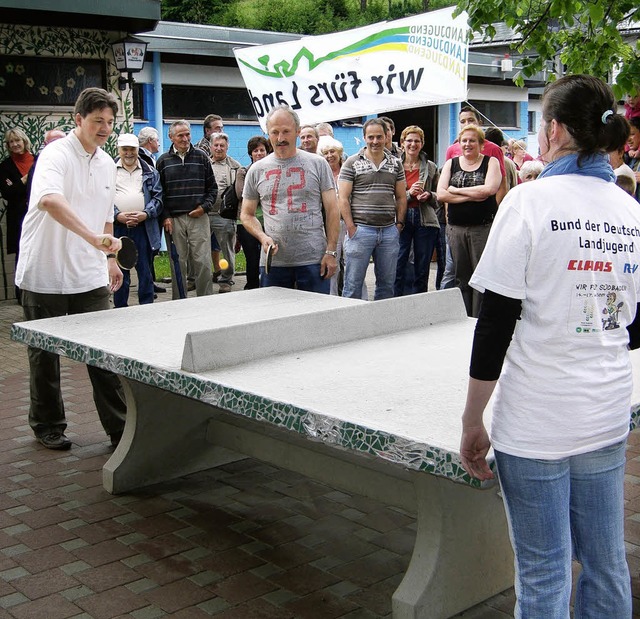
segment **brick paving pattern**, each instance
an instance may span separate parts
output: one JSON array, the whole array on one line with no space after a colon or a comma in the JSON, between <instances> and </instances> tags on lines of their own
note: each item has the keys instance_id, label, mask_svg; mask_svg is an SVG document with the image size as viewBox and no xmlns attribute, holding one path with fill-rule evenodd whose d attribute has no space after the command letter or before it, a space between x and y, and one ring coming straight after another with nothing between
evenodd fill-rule
<instances>
[{"instance_id":1,"label":"brick paving pattern","mask_svg":"<svg viewBox=\"0 0 640 619\"><path fill-rule=\"evenodd\" d=\"M0 304L0 618L65 619L155 618L284 619L368 619L391 617L391 597L410 560L416 526L413 516L360 496L346 494L292 472L249 459L121 496L112 496L102 489L101 470L111 452L93 405L85 367L62 358L62 380L72 451L52 452L35 443L28 424L28 370L25 346L9 341L10 325L22 319L21 308L10 302ZM640 596L640 435L636 432L629 439L626 489L627 511L627 546L635 596ZM512 589L458 616L468 619L505 619L512 616L514 598ZM233 294L239 294L244 282L239 276ZM640 603L634 598L635 616L640 617Z\"/></svg>"}]
</instances>

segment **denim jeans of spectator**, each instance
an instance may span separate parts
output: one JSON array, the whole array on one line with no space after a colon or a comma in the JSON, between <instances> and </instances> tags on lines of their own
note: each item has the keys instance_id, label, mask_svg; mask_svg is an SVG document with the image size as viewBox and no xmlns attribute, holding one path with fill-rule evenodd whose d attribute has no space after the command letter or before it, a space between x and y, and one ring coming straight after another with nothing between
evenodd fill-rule
<instances>
[{"instance_id":1,"label":"denim jeans of spectator","mask_svg":"<svg viewBox=\"0 0 640 619\"><path fill-rule=\"evenodd\" d=\"M515 556L516 574L515 588L517 599L515 617L521 619L568 619L572 584L572 557L581 564L582 570L577 582L574 609L574 619L630 619L632 614L630 580L624 545L624 508L623 493L626 440L598 450L558 460L540 460L517 457L496 451L498 471Z\"/></svg>"},{"instance_id":2,"label":"denim jeans of spectator","mask_svg":"<svg viewBox=\"0 0 640 619\"><path fill-rule=\"evenodd\" d=\"M283 266L279 267L272 266L268 274L265 272L264 267L260 267L260 283L261 287L267 287L274 286L286 288L294 288L305 291L325 294L329 294L330 290L330 280L321 277L320 273L321 265L319 264L287 267Z\"/></svg>"},{"instance_id":3,"label":"denim jeans of spectator","mask_svg":"<svg viewBox=\"0 0 640 619\"><path fill-rule=\"evenodd\" d=\"M447 251L446 232L446 224L440 224L440 235L436 247L437 263L436 286L436 290L440 290L443 289L442 284L444 277L448 256L451 262L451 268L453 271L453 260L450 256L450 252ZM453 287L453 280L450 281L451 285L447 287Z\"/></svg>"},{"instance_id":4,"label":"denim jeans of spectator","mask_svg":"<svg viewBox=\"0 0 640 619\"><path fill-rule=\"evenodd\" d=\"M405 220L405 226L400 233L394 293L396 297L405 295L427 292L431 259L439 237L439 227L426 227L421 225L420 212L419 208L408 208ZM406 281L406 269L412 245L414 259L411 279Z\"/></svg>"},{"instance_id":5,"label":"denim jeans of spectator","mask_svg":"<svg viewBox=\"0 0 640 619\"><path fill-rule=\"evenodd\" d=\"M114 235L119 238L126 235L133 240L138 252L137 262L135 266L138 279L138 299L140 305L152 303L154 298L152 267L153 256L144 224L134 227L128 227L117 222L114 226ZM121 286L113 295L114 307L128 307L128 302L131 276L129 270L123 269L123 282Z\"/></svg>"},{"instance_id":6,"label":"denim jeans of spectator","mask_svg":"<svg viewBox=\"0 0 640 619\"><path fill-rule=\"evenodd\" d=\"M345 258L345 278L343 292L343 297L356 298L361 298L363 285L371 256L374 261L375 285L374 301L394 297L394 287L399 247L399 233L396 225L381 227L368 226L360 224L356 228L353 237L345 236L343 250Z\"/></svg>"},{"instance_id":7,"label":"denim jeans of spectator","mask_svg":"<svg viewBox=\"0 0 640 619\"><path fill-rule=\"evenodd\" d=\"M219 284L224 283L229 284L232 282L235 271L235 256L236 228L235 221L230 220L223 218L218 214L210 214L209 217L211 234L215 236L219 245L222 257L228 261L228 267L224 269L218 279Z\"/></svg>"},{"instance_id":8,"label":"denim jeans of spectator","mask_svg":"<svg viewBox=\"0 0 640 619\"><path fill-rule=\"evenodd\" d=\"M442 290L452 288L456 286L455 265L451 250L451 246L448 241L446 241L445 258L445 268L439 289ZM445 233L445 239L446 237L446 231Z\"/></svg>"}]
</instances>

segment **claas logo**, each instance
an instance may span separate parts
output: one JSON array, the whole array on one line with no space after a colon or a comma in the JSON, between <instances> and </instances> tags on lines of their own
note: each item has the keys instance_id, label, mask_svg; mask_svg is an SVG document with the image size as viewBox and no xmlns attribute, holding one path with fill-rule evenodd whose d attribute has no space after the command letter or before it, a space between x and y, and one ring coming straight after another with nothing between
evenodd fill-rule
<instances>
[{"instance_id":1,"label":"claas logo","mask_svg":"<svg viewBox=\"0 0 640 619\"><path fill-rule=\"evenodd\" d=\"M612 262L586 260L570 260L568 264L567 270L578 271L610 272L612 272Z\"/></svg>"}]
</instances>

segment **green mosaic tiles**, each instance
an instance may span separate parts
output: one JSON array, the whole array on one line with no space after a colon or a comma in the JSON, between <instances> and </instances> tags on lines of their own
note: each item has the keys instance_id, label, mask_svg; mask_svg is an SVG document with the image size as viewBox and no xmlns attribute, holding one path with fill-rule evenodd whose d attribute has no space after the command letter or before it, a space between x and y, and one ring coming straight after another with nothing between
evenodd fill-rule
<instances>
[{"instance_id":1,"label":"green mosaic tiles","mask_svg":"<svg viewBox=\"0 0 640 619\"><path fill-rule=\"evenodd\" d=\"M31 330L14 324L11 335L12 339L68 357L76 361L104 368L124 377L208 404L257 421L269 423L326 444L372 456L409 469L427 472L472 485L479 485L469 478L460 465L456 455L443 450L416 443L405 438L330 417L283 402L273 400L216 383L200 376L170 369L160 368Z\"/></svg>"},{"instance_id":2,"label":"green mosaic tiles","mask_svg":"<svg viewBox=\"0 0 640 619\"><path fill-rule=\"evenodd\" d=\"M100 350L27 329L20 325L14 325L11 334L12 339L68 357L76 361L104 368L130 379L199 401L260 422L268 423L329 445L373 456L405 468L430 473L477 487L481 486L478 481L470 479L460 465L458 454L416 442L409 439L334 418L289 404L242 391L212 381L201 376L174 370L156 367L128 358L106 353ZM640 405L632 407L630 425L632 429L640 425Z\"/></svg>"}]
</instances>

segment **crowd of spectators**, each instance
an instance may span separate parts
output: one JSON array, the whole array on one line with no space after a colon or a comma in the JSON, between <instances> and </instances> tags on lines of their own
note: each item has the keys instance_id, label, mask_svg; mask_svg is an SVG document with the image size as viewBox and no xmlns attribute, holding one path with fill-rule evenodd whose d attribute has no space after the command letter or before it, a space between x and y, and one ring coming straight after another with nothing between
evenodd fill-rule
<instances>
[{"instance_id":1,"label":"crowd of spectators","mask_svg":"<svg viewBox=\"0 0 640 619\"><path fill-rule=\"evenodd\" d=\"M236 252L242 249L246 260L246 290L273 283L284 255L299 267L328 261L318 255L320 248L337 261L335 270L324 267L320 279L330 279L328 288L322 283L316 290L363 299L369 298L365 277L370 261L377 277L373 300L428 291L432 260L437 262L434 288L461 288L469 316L477 316L482 296L467 285L480 258L500 202L518 184L535 180L545 167L541 158L528 151L526 140L508 138L470 105L464 105L459 114L460 132L457 139L447 150L444 163L440 168L427 156L425 131L415 124L404 128L397 143L394 121L386 115L367 122L363 128L364 146L353 157L345 157L343 145L333 137L333 125L325 122L300 126L296 113L282 105L294 126L285 159L299 157L300 150L326 160L328 169L304 159L301 175L270 172L261 197L252 194L248 204L255 205L256 221L243 222L243 200L248 172L254 164L281 166L278 139L267 127L267 135L254 135L246 145L251 164L245 167L228 155L230 140L221 117L210 113L203 121L204 138L192 145L189 121L175 121L169 129L170 149L158 154L159 136L153 127L145 127L137 135L121 135L118 143L115 224L117 235L133 237L140 257L137 267L139 303L150 303L164 289L155 282L154 258L160 249L162 231L170 258L173 299L184 298L187 291L195 288L198 295L212 294L216 283L220 293L230 292L235 283ZM18 256L21 225L28 206L28 178L38 157L33 155L29 138L17 127L4 134L9 156L0 163L0 191L7 204L6 252ZM640 200L640 116L637 97L629 96L624 104L631 131L627 145L609 154L618 186ZM279 232L283 238L271 238L275 262L271 276L265 273L266 251L261 235L266 234L263 205L267 188L287 201L287 211L296 215ZM320 226L309 208L307 182L319 180L305 173L311 169L333 181L339 223L335 243L324 203L320 207ZM232 184L240 206L237 220L224 219L219 213L223 193ZM289 228L308 224L312 218L313 250L299 244L299 234L289 235ZM114 297L115 306L127 306L129 278L125 273L122 289ZM58 130L47 131L42 147L65 134ZM282 214L266 216L269 228ZM290 242L303 254L292 258ZM322 183L312 191L322 195Z\"/></svg>"}]
</instances>

